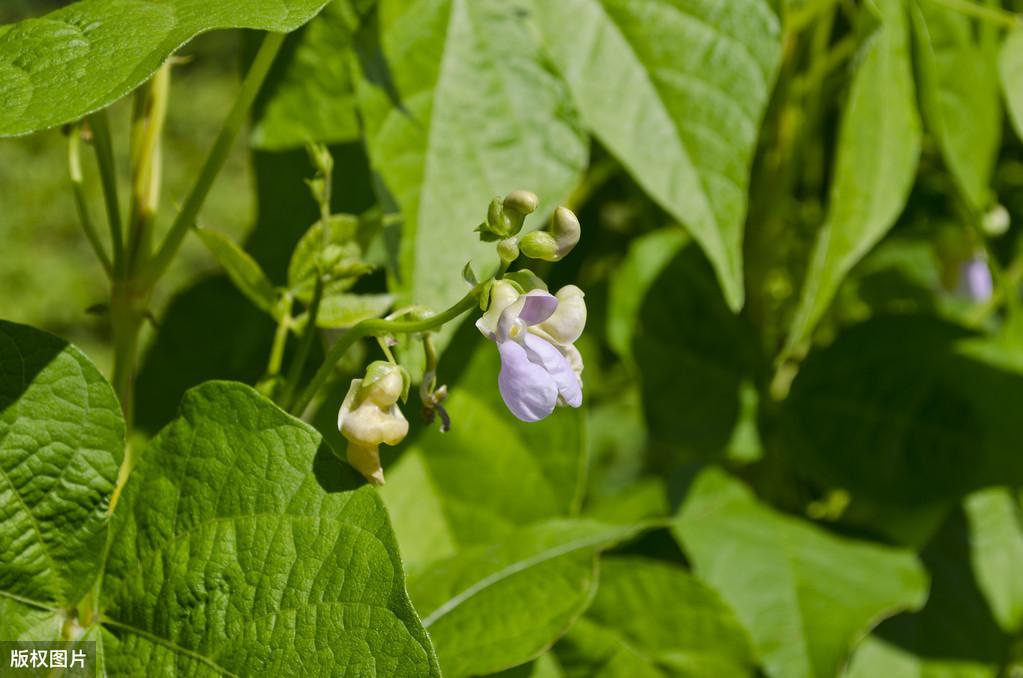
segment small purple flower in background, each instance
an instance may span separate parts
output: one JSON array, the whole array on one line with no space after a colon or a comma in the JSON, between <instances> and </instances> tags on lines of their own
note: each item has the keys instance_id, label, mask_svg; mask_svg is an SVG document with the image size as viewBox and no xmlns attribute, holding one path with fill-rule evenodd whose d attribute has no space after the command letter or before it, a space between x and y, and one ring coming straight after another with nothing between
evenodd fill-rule
<instances>
[{"instance_id":1,"label":"small purple flower in background","mask_svg":"<svg viewBox=\"0 0 1023 678\"><path fill-rule=\"evenodd\" d=\"M491 290L491 301L487 311L475 324L486 337L496 342L501 358L501 369L498 381L502 397L511 412L521 420L529 422L541 420L550 414L559 403L578 408L582 402L582 358L573 343L581 334L587 317L582 290L572 285L562 288L556 296L542 290L534 290L522 295L507 281L496 281Z\"/></svg>"},{"instance_id":2,"label":"small purple flower in background","mask_svg":"<svg viewBox=\"0 0 1023 678\"><path fill-rule=\"evenodd\" d=\"M984 302L991 298L993 291L993 283L991 273L986 259L980 255L975 255L961 264L959 280L959 292L974 302Z\"/></svg>"}]
</instances>

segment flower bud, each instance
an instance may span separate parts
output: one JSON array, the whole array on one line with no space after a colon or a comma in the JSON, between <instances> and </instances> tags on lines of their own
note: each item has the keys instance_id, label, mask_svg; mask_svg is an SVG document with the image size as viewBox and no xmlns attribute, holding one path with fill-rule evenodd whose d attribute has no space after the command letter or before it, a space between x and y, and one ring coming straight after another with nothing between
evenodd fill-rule
<instances>
[{"instance_id":1,"label":"flower bud","mask_svg":"<svg viewBox=\"0 0 1023 678\"><path fill-rule=\"evenodd\" d=\"M505 215L501 197L494 197L488 207L487 222L492 232L499 234L508 234L508 229L507 218Z\"/></svg>"},{"instance_id":2,"label":"flower bud","mask_svg":"<svg viewBox=\"0 0 1023 678\"><path fill-rule=\"evenodd\" d=\"M573 249L580 239L581 227L577 217L571 210L559 206L555 211L552 220L552 231L558 246L558 259L563 258Z\"/></svg>"},{"instance_id":3,"label":"flower bud","mask_svg":"<svg viewBox=\"0 0 1023 678\"><path fill-rule=\"evenodd\" d=\"M986 234L991 237L997 237L1002 235L1008 231L1011 221L1008 210L1002 204L996 204L988 211L983 215L982 224L983 229Z\"/></svg>"},{"instance_id":4,"label":"flower bud","mask_svg":"<svg viewBox=\"0 0 1023 678\"><path fill-rule=\"evenodd\" d=\"M533 212L537 209L539 203L538 198L534 193L523 190L518 190L510 193L503 199L503 207L506 212L514 212L523 216L527 215Z\"/></svg>"},{"instance_id":5,"label":"flower bud","mask_svg":"<svg viewBox=\"0 0 1023 678\"><path fill-rule=\"evenodd\" d=\"M499 242L497 249L501 260L506 263L510 263L516 260L519 255L519 250L517 238L513 237L509 237Z\"/></svg>"},{"instance_id":6,"label":"flower bud","mask_svg":"<svg viewBox=\"0 0 1023 678\"><path fill-rule=\"evenodd\" d=\"M338 429L348 441L347 460L373 484L383 485L384 478L379 456L379 444L395 445L402 441L408 433L408 422L398 407L397 401L407 393L408 385L407 373L399 366L378 360L370 365L364 379L354 379L338 413Z\"/></svg>"},{"instance_id":7,"label":"flower bud","mask_svg":"<svg viewBox=\"0 0 1023 678\"><path fill-rule=\"evenodd\" d=\"M564 207L558 207L553 214L551 225L551 232L538 231L525 235L519 243L521 252L531 258L554 262L560 260L570 252L579 241L581 229L578 219L572 211Z\"/></svg>"},{"instance_id":8,"label":"flower bud","mask_svg":"<svg viewBox=\"0 0 1023 678\"><path fill-rule=\"evenodd\" d=\"M552 235L544 231L534 231L526 235L520 240L519 247L520 251L528 257L534 259L549 261L558 261L558 246L556 241Z\"/></svg>"}]
</instances>

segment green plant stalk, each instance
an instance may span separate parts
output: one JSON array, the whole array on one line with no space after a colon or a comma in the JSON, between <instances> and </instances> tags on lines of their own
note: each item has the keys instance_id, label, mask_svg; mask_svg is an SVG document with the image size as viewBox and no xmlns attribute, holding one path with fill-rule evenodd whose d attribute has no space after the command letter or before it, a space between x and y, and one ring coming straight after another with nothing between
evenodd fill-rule
<instances>
[{"instance_id":1,"label":"green plant stalk","mask_svg":"<svg viewBox=\"0 0 1023 678\"><path fill-rule=\"evenodd\" d=\"M1019 16L1001 8L979 4L970 0L929 0L935 4L940 5L964 15L1003 26L1007 28L1016 28L1022 25Z\"/></svg>"},{"instance_id":2,"label":"green plant stalk","mask_svg":"<svg viewBox=\"0 0 1023 678\"><path fill-rule=\"evenodd\" d=\"M267 33L245 78L237 98L225 121L197 179L156 254L144 269L141 279L144 286L152 287L168 268L188 232L194 225L199 212L216 178L226 161L237 136L247 119L248 114L277 54L282 46L285 36L281 33Z\"/></svg>"},{"instance_id":3,"label":"green plant stalk","mask_svg":"<svg viewBox=\"0 0 1023 678\"><path fill-rule=\"evenodd\" d=\"M404 321L377 319L364 320L351 327L329 350L323 363L297 400L288 410L296 416L301 416L315 395L326 383L333 372L336 365L352 345L360 339L369 336L380 334L408 334L437 329L447 323L477 306L479 296L482 292L486 283L480 283L455 304L444 311L423 320Z\"/></svg>"},{"instance_id":4,"label":"green plant stalk","mask_svg":"<svg viewBox=\"0 0 1023 678\"><path fill-rule=\"evenodd\" d=\"M306 362L317 334L317 324L318 314L322 298L324 285L322 275L318 274L315 282L314 293L306 315L306 322L298 348L287 375L284 392L281 402L286 409L292 402Z\"/></svg>"},{"instance_id":5,"label":"green plant stalk","mask_svg":"<svg viewBox=\"0 0 1023 678\"><path fill-rule=\"evenodd\" d=\"M152 226L159 204L162 168L162 135L165 124L169 94L171 61L167 61L157 72L147 86L136 91L133 114L131 159L132 188L128 227L127 264L129 275L135 272L150 254Z\"/></svg>"},{"instance_id":6,"label":"green plant stalk","mask_svg":"<svg viewBox=\"0 0 1023 678\"><path fill-rule=\"evenodd\" d=\"M87 238L109 279L113 276L113 265L103 246L90 215L84 189L84 182L80 156L81 132L81 124L75 124L71 129L69 134L68 159L69 172L74 197L81 224Z\"/></svg>"},{"instance_id":7,"label":"green plant stalk","mask_svg":"<svg viewBox=\"0 0 1023 678\"><path fill-rule=\"evenodd\" d=\"M119 204L115 163L107 111L104 109L88 116L88 121L93 137L93 144L99 169L105 204L107 212L113 253L113 266L115 278L124 275L124 251L121 214Z\"/></svg>"},{"instance_id":8,"label":"green plant stalk","mask_svg":"<svg viewBox=\"0 0 1023 678\"><path fill-rule=\"evenodd\" d=\"M283 306L280 310L280 317L277 325L265 375L262 381L272 385L264 394L273 399L276 386L272 383L279 375L283 360L284 351L293 319L291 315L293 300L289 292L282 299Z\"/></svg>"}]
</instances>

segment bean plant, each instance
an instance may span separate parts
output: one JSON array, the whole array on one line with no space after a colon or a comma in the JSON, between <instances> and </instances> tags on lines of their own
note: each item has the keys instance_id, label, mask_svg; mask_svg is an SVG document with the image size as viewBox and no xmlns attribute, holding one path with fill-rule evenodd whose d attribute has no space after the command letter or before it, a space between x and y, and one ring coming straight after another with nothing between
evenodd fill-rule
<instances>
[{"instance_id":1,"label":"bean plant","mask_svg":"<svg viewBox=\"0 0 1023 678\"><path fill-rule=\"evenodd\" d=\"M49 206L80 226L71 245L93 253L101 298L53 278L5 285L0 319L0 642L0 675L64 675L61 667L17 673L17 649L48 640L87 649L100 676L374 676L898 678L902 676L1023 677L1023 238L1023 5L1012 0L49 0L0 12L0 137L0 163L0 268L35 265L11 238L18 217ZM255 216L216 207L232 157L250 167ZM34 205L31 169L58 158L63 170L54 204ZM218 66L215 95L233 104L182 114L212 90L187 74ZM73 326L24 319L56 317L30 303L51 284ZM220 129L203 152L175 147L200 122ZM100 337L94 359L62 337L87 331ZM36 140L42 151L6 167L7 151ZM62 267L85 265L65 251Z\"/></svg>"}]
</instances>

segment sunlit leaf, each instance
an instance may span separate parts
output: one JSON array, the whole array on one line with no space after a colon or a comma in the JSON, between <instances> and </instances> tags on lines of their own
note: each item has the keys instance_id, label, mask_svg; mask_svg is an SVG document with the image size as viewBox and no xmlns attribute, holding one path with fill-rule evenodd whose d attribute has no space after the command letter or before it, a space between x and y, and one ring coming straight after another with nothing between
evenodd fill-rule
<instances>
[{"instance_id":1,"label":"sunlit leaf","mask_svg":"<svg viewBox=\"0 0 1023 678\"><path fill-rule=\"evenodd\" d=\"M735 311L743 304L742 246L748 176L761 118L770 95L780 54L780 27L768 3L758 0L734 0L730 2L667 0L562 0L558 2L533 1L533 18L543 34L546 48L568 84L585 124L623 164L650 195L689 229L712 263L729 306Z\"/></svg>"},{"instance_id":2,"label":"sunlit leaf","mask_svg":"<svg viewBox=\"0 0 1023 678\"><path fill-rule=\"evenodd\" d=\"M246 28L283 32L294 30L314 16L327 0L236 0L231 2L199 0L164 0L160 2L139 2L135 0L82 0L38 18L23 21L0 32L0 136L19 135L69 122L109 105L144 82L174 51L200 33L215 29Z\"/></svg>"},{"instance_id":3,"label":"sunlit leaf","mask_svg":"<svg viewBox=\"0 0 1023 678\"><path fill-rule=\"evenodd\" d=\"M716 590L735 611L752 636L760 660L768 676L789 678L834 676L857 640L883 618L905 609L919 609L926 599L928 583L926 574L913 554L886 546L834 536L803 520L782 514L759 502L748 488L719 470L709 470L700 475L691 487L672 530L694 564L695 574Z\"/></svg>"}]
</instances>

